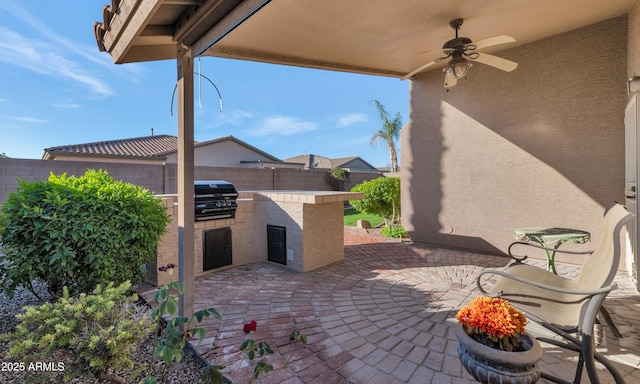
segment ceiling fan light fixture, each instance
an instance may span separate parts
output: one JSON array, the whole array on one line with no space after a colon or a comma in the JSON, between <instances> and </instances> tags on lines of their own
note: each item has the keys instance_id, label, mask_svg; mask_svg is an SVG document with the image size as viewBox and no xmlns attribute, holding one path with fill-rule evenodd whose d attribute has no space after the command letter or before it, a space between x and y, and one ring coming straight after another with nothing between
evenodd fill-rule
<instances>
[{"instance_id":1,"label":"ceiling fan light fixture","mask_svg":"<svg viewBox=\"0 0 640 384\"><path fill-rule=\"evenodd\" d=\"M454 57L445 68L444 71L447 75L452 78L459 79L465 77L468 71L473 65L471 62L462 57Z\"/></svg>"}]
</instances>

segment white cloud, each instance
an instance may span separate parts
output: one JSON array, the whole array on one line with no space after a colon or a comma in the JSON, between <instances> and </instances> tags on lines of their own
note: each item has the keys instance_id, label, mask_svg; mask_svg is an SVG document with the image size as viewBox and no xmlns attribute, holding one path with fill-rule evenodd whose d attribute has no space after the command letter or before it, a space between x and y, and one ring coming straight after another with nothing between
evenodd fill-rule
<instances>
[{"instance_id":1,"label":"white cloud","mask_svg":"<svg viewBox=\"0 0 640 384\"><path fill-rule=\"evenodd\" d=\"M36 124L43 123L47 123L48 121L49 120L35 118L31 117L21 116L11 116L13 117L8 117L10 118L17 121L28 123L38 123Z\"/></svg>"},{"instance_id":2,"label":"white cloud","mask_svg":"<svg viewBox=\"0 0 640 384\"><path fill-rule=\"evenodd\" d=\"M239 126L246 123L247 120L255 119L256 115L250 112L238 109L233 109L235 110L229 111L223 110L223 112L219 112L216 110L213 114L213 118L215 121L213 126L225 126L230 125L235 126ZM211 108L206 106L202 107L206 110Z\"/></svg>"},{"instance_id":3,"label":"white cloud","mask_svg":"<svg viewBox=\"0 0 640 384\"><path fill-rule=\"evenodd\" d=\"M315 130L318 126L316 123L308 121L302 121L295 117L287 116L274 116L261 119L254 128L247 132L248 135L253 136L262 136L275 135L288 136Z\"/></svg>"},{"instance_id":4,"label":"white cloud","mask_svg":"<svg viewBox=\"0 0 640 384\"><path fill-rule=\"evenodd\" d=\"M56 104L52 104L54 107L72 109L79 109L80 107L80 105L76 103L60 103Z\"/></svg>"},{"instance_id":5,"label":"white cloud","mask_svg":"<svg viewBox=\"0 0 640 384\"><path fill-rule=\"evenodd\" d=\"M108 84L96 75L105 68L117 76L124 77L129 81L136 82L138 77L145 71L141 65L132 64L124 66L117 66L112 63L108 54L99 52L96 45L91 46L77 42L60 35L20 6L20 2L9 0L1 0L0 8L31 29L32 35L41 37L28 36L27 32L21 34L5 27L0 27L0 49L3 53L0 60L39 74L76 82L88 86L91 91L102 96L114 94Z\"/></svg>"},{"instance_id":6,"label":"white cloud","mask_svg":"<svg viewBox=\"0 0 640 384\"><path fill-rule=\"evenodd\" d=\"M94 92L104 96L109 95L113 93L109 86L100 79L94 76L87 71L77 62L66 58L57 53L55 47L43 42L27 38L6 28L0 27L0 49L3 53L0 57L0 61L40 74L74 81L86 85Z\"/></svg>"},{"instance_id":7,"label":"white cloud","mask_svg":"<svg viewBox=\"0 0 640 384\"><path fill-rule=\"evenodd\" d=\"M56 42L59 50L61 46L73 52L87 60L92 61L103 66L113 66L110 61L107 55L98 55L94 53L98 52L97 46L92 48L85 46L64 38L56 33L15 2L8 0L3 0L0 4L0 8L4 8L8 12L25 23L30 26L44 36L49 41Z\"/></svg>"},{"instance_id":8,"label":"white cloud","mask_svg":"<svg viewBox=\"0 0 640 384\"><path fill-rule=\"evenodd\" d=\"M338 120L338 127L344 127L358 123L363 122L368 120L367 115L366 115L362 113L353 113L345 115L339 117Z\"/></svg>"}]
</instances>

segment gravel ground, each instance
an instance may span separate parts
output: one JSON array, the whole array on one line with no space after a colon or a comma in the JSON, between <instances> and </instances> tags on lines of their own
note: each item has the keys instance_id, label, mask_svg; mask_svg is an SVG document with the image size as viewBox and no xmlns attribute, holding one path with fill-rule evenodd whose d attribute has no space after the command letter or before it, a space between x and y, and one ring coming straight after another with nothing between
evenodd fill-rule
<instances>
[{"instance_id":1,"label":"gravel ground","mask_svg":"<svg viewBox=\"0 0 640 384\"><path fill-rule=\"evenodd\" d=\"M62 372L53 373L48 376L36 376L36 372L28 372L28 368L23 372L8 371L11 365L20 361L5 358L8 347L8 342L0 342L0 383L4 384L23 383L31 381L41 384L62 383ZM17 323L15 315L21 312L24 306L41 304L26 288L17 290L13 299L9 299L0 292L0 333L13 332ZM202 368L200 361L186 351L181 362L172 364L165 378L164 383L201 383L200 377ZM150 336L141 345L132 357L137 367L143 364L150 365L152 360L153 340ZM108 382L89 377L70 380L71 384L102 384ZM147 375L154 375L158 378L162 369L158 366L148 368L143 372ZM37 284L36 289L41 297L47 298L46 287ZM64 356L56 356L46 360L55 363L64 361ZM141 382L140 378L134 380L126 373L118 373L132 382Z\"/></svg>"}]
</instances>

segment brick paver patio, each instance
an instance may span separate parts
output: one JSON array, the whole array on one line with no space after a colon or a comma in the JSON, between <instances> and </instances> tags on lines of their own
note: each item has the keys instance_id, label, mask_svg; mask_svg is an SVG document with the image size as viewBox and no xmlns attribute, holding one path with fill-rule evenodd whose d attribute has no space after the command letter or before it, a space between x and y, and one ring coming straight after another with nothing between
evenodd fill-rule
<instances>
[{"instance_id":1,"label":"brick paver patio","mask_svg":"<svg viewBox=\"0 0 640 384\"><path fill-rule=\"evenodd\" d=\"M345 229L345 260L309 273L296 273L273 263L257 263L218 272L196 281L196 308L215 306L223 316L223 321L206 320L207 339L195 348L207 361L225 365L230 369L226 375L235 384L249 382L252 372L238 349L246 337L242 325L252 320L258 321L256 340L267 341L277 352L267 359L276 369L260 378L262 383L474 383L461 366L457 356L457 343L453 329L457 309L477 295L474 278L482 269L503 267L510 262L505 258L405 243L389 242L363 234L354 229ZM605 328L599 351L609 357L623 373L628 384L640 384L640 315L640 299L630 279L620 274L617 281L621 288L611 295L606 305L625 338L617 340ZM577 355L543 343L544 353L542 370L571 379ZM308 345L289 344L288 337L295 327L308 337ZM559 274L575 275L576 267L559 265ZM545 331L533 324L528 331L535 335ZM604 382L613 382L604 371L600 378ZM149 300L154 292L146 292L143 296ZM212 352L211 346L215 342L217 348Z\"/></svg>"}]
</instances>

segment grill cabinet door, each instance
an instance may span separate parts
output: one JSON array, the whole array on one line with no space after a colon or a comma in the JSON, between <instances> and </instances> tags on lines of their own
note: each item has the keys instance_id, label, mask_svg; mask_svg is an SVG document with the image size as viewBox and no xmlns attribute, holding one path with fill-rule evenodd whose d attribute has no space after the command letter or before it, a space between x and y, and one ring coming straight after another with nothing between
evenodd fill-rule
<instances>
[{"instance_id":1,"label":"grill cabinet door","mask_svg":"<svg viewBox=\"0 0 640 384\"><path fill-rule=\"evenodd\" d=\"M205 271L232 264L232 244L231 227L224 227L203 231L203 271Z\"/></svg>"},{"instance_id":2,"label":"grill cabinet door","mask_svg":"<svg viewBox=\"0 0 640 384\"><path fill-rule=\"evenodd\" d=\"M281 226L267 225L268 254L268 260L271 261L286 265L286 228Z\"/></svg>"}]
</instances>

